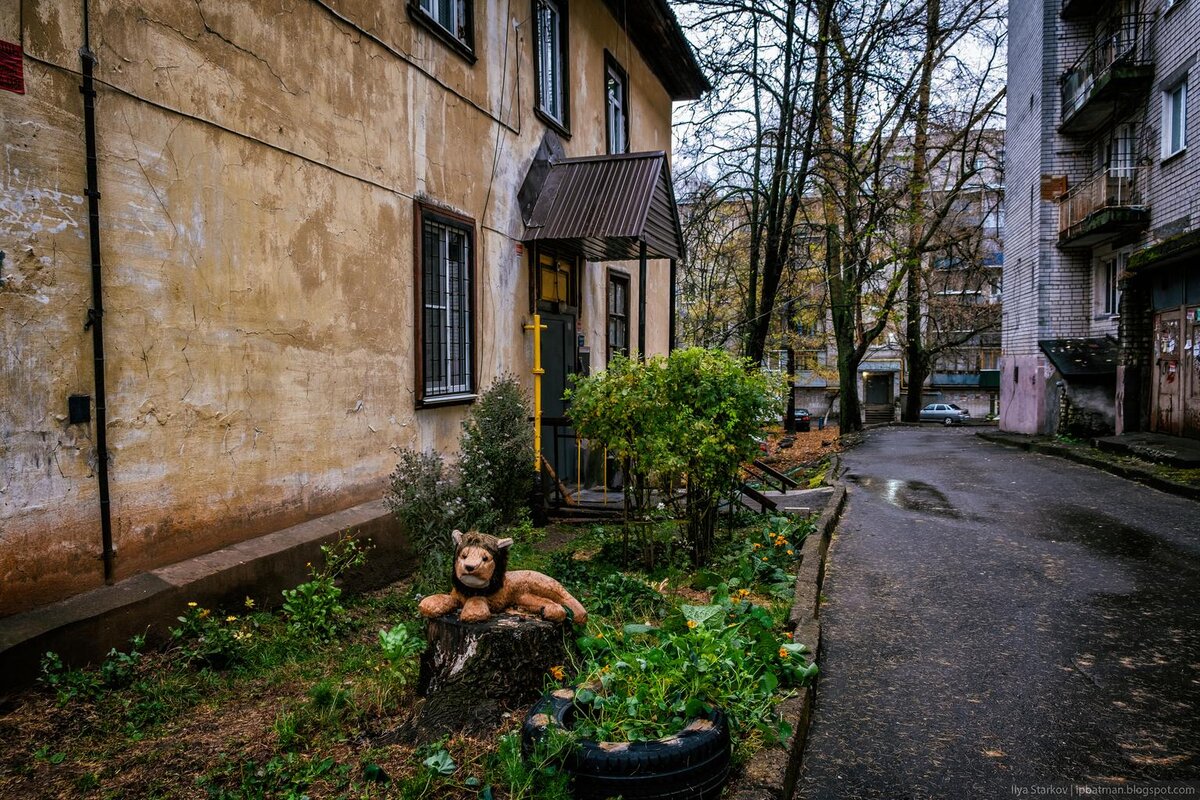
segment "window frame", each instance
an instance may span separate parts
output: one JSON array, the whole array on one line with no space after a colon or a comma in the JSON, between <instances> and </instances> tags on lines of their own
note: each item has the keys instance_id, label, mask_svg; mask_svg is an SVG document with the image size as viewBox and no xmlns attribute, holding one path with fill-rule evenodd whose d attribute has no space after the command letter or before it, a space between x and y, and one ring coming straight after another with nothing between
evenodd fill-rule
<instances>
[{"instance_id":1,"label":"window frame","mask_svg":"<svg viewBox=\"0 0 1200 800\"><path fill-rule=\"evenodd\" d=\"M474 44L475 25L474 0L451 0L449 2L460 5L464 18L465 38L461 38L422 6L423 0L409 0L407 7L409 17L436 36L472 65L477 61Z\"/></svg>"},{"instance_id":2,"label":"window frame","mask_svg":"<svg viewBox=\"0 0 1200 800\"><path fill-rule=\"evenodd\" d=\"M531 4L534 30L532 38L534 67L535 94L534 112L540 119L565 137L570 138L570 87L569 4L568 0L532 0ZM542 29L540 10L543 5L550 5L557 11L558 19L559 66L561 70L560 99L562 107L561 119L557 118L545 108L545 100L543 96L543 78L545 67L542 62Z\"/></svg>"},{"instance_id":3,"label":"window frame","mask_svg":"<svg viewBox=\"0 0 1200 800\"><path fill-rule=\"evenodd\" d=\"M627 72L606 48L604 62L604 89L606 148L608 154L622 154L630 152L630 122L629 81ZM613 127L611 116L613 105L610 101L608 89L608 84L610 73L617 79L622 89L621 96L621 104L623 149L614 149L612 138Z\"/></svg>"},{"instance_id":4,"label":"window frame","mask_svg":"<svg viewBox=\"0 0 1200 800\"><path fill-rule=\"evenodd\" d=\"M1188 145L1187 138L1188 90L1189 84L1188 74L1186 74L1162 90L1162 125L1161 158L1164 162L1180 155L1186 151ZM1175 117L1176 103L1181 107L1178 117L1180 122L1179 131L1179 147L1172 149L1174 128L1172 124Z\"/></svg>"},{"instance_id":5,"label":"window frame","mask_svg":"<svg viewBox=\"0 0 1200 800\"><path fill-rule=\"evenodd\" d=\"M606 364L611 362L616 351L628 358L631 351L630 344L630 338L631 326L630 322L632 306L631 295L631 282L630 275L622 270L608 268L605 287L605 328ZM612 304L613 293L611 288L615 285L623 285L625 302L624 316L614 315ZM612 327L614 320L623 322L625 344L624 348L614 351L612 339Z\"/></svg>"},{"instance_id":6,"label":"window frame","mask_svg":"<svg viewBox=\"0 0 1200 800\"><path fill-rule=\"evenodd\" d=\"M417 409L473 403L477 396L478 379L477 290L476 251L477 239L474 220L465 216L434 205L418 202L414 206L414 294L415 378L414 391ZM465 349L467 380L465 389L441 392L431 392L425 376L428 343L425 336L426 315L424 246L427 222L465 234L467 251L463 268L468 285L462 295L466 302L466 320L465 333L469 340ZM440 355L444 363L450 362L449 348Z\"/></svg>"}]
</instances>

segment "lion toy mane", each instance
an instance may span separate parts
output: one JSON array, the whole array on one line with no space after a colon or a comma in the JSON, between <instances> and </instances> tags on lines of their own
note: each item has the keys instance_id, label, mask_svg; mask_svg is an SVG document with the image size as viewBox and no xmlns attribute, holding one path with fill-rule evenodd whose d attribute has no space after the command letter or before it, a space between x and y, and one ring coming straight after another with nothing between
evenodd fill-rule
<instances>
[{"instance_id":1,"label":"lion toy mane","mask_svg":"<svg viewBox=\"0 0 1200 800\"><path fill-rule=\"evenodd\" d=\"M585 609L560 583L545 574L527 570L507 571L508 550L514 542L511 538L499 539L494 536L473 531L465 534L456 529L451 536L456 547L451 578L453 588L451 594L439 594L426 597L419 604L419 613L428 618L436 618L461 608L460 619L464 622L484 622L493 615L512 609L530 612L550 621L563 622L569 609L574 623L583 624L588 616Z\"/></svg>"}]
</instances>

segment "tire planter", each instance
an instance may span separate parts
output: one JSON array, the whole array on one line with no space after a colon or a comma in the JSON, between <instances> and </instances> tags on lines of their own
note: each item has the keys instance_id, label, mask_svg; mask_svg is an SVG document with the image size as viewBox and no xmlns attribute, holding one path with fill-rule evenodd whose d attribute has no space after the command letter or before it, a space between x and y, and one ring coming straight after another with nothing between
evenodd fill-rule
<instances>
[{"instance_id":1,"label":"tire planter","mask_svg":"<svg viewBox=\"0 0 1200 800\"><path fill-rule=\"evenodd\" d=\"M626 800L716 800L728 778L732 749L727 720L723 712L717 709L692 721L677 734L654 741L620 743L581 741L567 760L565 767L573 776L574 796L580 800L601 800L618 796ZM560 689L545 695L529 712L522 727L522 746L527 755L549 727L554 726L570 730L576 711L574 689Z\"/></svg>"}]
</instances>

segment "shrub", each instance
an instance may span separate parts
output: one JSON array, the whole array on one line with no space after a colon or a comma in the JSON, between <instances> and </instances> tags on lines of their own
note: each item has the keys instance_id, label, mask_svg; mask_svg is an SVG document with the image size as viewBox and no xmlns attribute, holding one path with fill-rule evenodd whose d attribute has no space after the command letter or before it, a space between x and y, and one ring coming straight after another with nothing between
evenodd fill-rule
<instances>
[{"instance_id":1,"label":"shrub","mask_svg":"<svg viewBox=\"0 0 1200 800\"><path fill-rule=\"evenodd\" d=\"M405 450L400 452L400 460L390 479L390 487L385 498L388 507L407 532L414 550L420 562L419 570L421 581L439 583L445 579L453 549L450 533L458 525L461 514L460 497L461 493L456 476L446 467L440 454L434 452L422 454L412 450Z\"/></svg>"},{"instance_id":2,"label":"shrub","mask_svg":"<svg viewBox=\"0 0 1200 800\"><path fill-rule=\"evenodd\" d=\"M467 525L488 532L516 523L526 513L535 478L533 432L530 420L533 411L515 376L505 375L497 379L472 407L464 421L460 449L459 471Z\"/></svg>"},{"instance_id":3,"label":"shrub","mask_svg":"<svg viewBox=\"0 0 1200 800\"><path fill-rule=\"evenodd\" d=\"M722 350L693 348L638 363L617 357L605 372L578 380L571 394L571 417L580 435L604 446L622 460L635 485L632 493L643 511L650 501L645 478L656 474L661 485L669 485L675 476L685 476L688 496L687 537L694 565L703 565L711 555L717 503L736 486L740 466L757 455L755 435L766 421L779 415L783 384Z\"/></svg>"}]
</instances>

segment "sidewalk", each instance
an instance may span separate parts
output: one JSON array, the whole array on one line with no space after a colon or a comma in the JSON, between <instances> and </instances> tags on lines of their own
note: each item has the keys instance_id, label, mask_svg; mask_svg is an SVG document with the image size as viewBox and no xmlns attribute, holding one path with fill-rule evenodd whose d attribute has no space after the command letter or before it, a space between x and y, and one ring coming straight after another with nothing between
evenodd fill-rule
<instances>
[{"instance_id":1,"label":"sidewalk","mask_svg":"<svg viewBox=\"0 0 1200 800\"><path fill-rule=\"evenodd\" d=\"M1098 440L1100 449L1084 444L1068 444L1052 437L1017 434L994 431L980 431L975 435L987 441L1045 455L1057 456L1146 485L1164 492L1200 501L1200 441L1193 446L1188 440L1151 434L1135 434ZM1179 474L1184 471L1197 470L1194 474Z\"/></svg>"}]
</instances>

